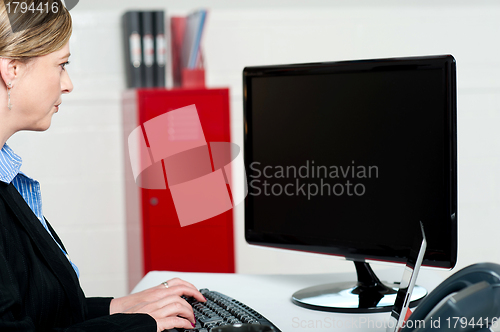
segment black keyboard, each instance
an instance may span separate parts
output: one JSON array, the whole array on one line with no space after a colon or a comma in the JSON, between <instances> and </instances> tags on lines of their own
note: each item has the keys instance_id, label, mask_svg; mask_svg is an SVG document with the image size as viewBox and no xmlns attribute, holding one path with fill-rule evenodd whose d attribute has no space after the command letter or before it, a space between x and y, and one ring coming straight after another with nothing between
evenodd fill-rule
<instances>
[{"instance_id":1,"label":"black keyboard","mask_svg":"<svg viewBox=\"0 0 500 332\"><path fill-rule=\"evenodd\" d=\"M193 329L173 329L168 331L210 332L212 328L219 326L230 325L241 323L256 324L262 324L272 327L277 332L281 332L277 327L255 310L240 302L230 297L220 293L206 289L200 289L200 292L204 295L207 300L206 302L200 302L193 298L189 297L182 297L192 306L196 320L196 327Z\"/></svg>"}]
</instances>

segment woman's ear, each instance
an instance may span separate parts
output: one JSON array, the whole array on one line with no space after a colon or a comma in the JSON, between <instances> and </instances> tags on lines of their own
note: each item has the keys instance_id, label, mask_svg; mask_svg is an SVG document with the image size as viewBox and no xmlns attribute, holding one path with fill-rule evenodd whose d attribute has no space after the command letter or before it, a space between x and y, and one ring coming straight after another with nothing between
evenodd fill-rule
<instances>
[{"instance_id":1,"label":"woman's ear","mask_svg":"<svg viewBox=\"0 0 500 332\"><path fill-rule=\"evenodd\" d=\"M0 58L0 75L6 87L9 82L13 82L17 75L19 70L19 61L14 60L12 59L4 58Z\"/></svg>"}]
</instances>

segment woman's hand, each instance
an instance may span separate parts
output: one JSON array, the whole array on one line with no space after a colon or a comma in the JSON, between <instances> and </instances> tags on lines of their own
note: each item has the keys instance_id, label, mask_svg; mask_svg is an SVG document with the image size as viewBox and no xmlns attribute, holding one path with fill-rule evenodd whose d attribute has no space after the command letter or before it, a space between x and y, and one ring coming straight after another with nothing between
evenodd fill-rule
<instances>
[{"instance_id":1,"label":"woman's hand","mask_svg":"<svg viewBox=\"0 0 500 332\"><path fill-rule=\"evenodd\" d=\"M175 295L173 296L169 296L157 301L141 303L131 308L127 309L124 313L145 313L150 315L156 320L157 326L157 331L160 332L166 330L166 329L179 328L189 329L194 327L196 323L193 311L188 302L181 298Z\"/></svg>"},{"instance_id":2,"label":"woman's hand","mask_svg":"<svg viewBox=\"0 0 500 332\"><path fill-rule=\"evenodd\" d=\"M167 280L168 288L163 284L154 287L134 294L112 300L110 306L110 314L119 313L146 313L153 317L157 323L158 331L174 328L191 328L195 325L194 313L189 303L180 297L183 295L192 297L201 302L207 301L200 292L191 284L178 278Z\"/></svg>"}]
</instances>

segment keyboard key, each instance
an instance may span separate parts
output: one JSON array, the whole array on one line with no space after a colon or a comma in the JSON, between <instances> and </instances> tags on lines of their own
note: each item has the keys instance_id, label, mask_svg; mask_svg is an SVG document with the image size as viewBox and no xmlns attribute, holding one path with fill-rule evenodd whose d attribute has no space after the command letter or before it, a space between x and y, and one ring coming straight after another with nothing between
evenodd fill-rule
<instances>
[{"instance_id":1,"label":"keyboard key","mask_svg":"<svg viewBox=\"0 0 500 332\"><path fill-rule=\"evenodd\" d=\"M219 316L211 316L213 317L201 318L199 320L201 324L204 324L211 323L215 322L222 321L222 318Z\"/></svg>"}]
</instances>

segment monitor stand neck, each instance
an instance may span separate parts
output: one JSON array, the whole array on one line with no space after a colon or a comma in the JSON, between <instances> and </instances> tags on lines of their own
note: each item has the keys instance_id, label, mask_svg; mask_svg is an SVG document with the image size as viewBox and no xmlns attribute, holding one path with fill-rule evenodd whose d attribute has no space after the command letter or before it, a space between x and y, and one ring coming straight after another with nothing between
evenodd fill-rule
<instances>
[{"instance_id":1,"label":"monitor stand neck","mask_svg":"<svg viewBox=\"0 0 500 332\"><path fill-rule=\"evenodd\" d=\"M309 287L295 292L292 297L292 302L300 306L311 309L323 311L351 313L363 313L388 312L392 310L396 297L399 284L385 284L380 281L368 263L354 261L358 282L343 282L333 283ZM426 289L415 285L411 299L411 306L414 307L427 293Z\"/></svg>"},{"instance_id":2,"label":"monitor stand neck","mask_svg":"<svg viewBox=\"0 0 500 332\"><path fill-rule=\"evenodd\" d=\"M364 308L368 308L377 307L377 305L384 296L391 294L395 295L398 292L392 288L385 285L380 281L368 263L354 261L358 280L357 285L352 291L352 294L357 294L359 299L359 307Z\"/></svg>"}]
</instances>

